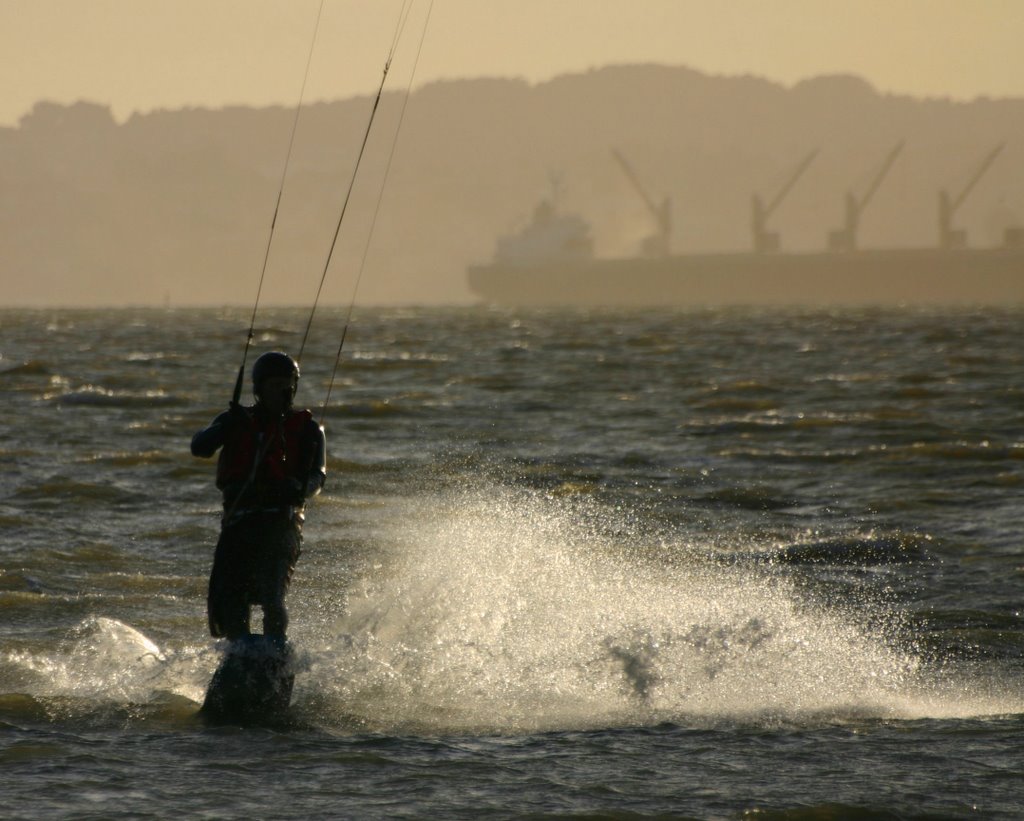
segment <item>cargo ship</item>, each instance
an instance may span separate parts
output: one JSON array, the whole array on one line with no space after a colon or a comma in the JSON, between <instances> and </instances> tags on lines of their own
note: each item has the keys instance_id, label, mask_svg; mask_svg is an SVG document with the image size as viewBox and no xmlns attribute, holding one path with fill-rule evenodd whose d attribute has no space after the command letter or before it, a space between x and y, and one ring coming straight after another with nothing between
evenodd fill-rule
<instances>
[{"instance_id":1,"label":"cargo ship","mask_svg":"<svg viewBox=\"0 0 1024 821\"><path fill-rule=\"evenodd\" d=\"M955 198L942 191L939 197L939 242L932 248L859 249L856 234L862 214L902 148L902 142L892 149L866 191L859 198L847 193L844 227L829 233L826 250L818 252L782 252L777 235L767 230L767 221L814 158L816 151L806 156L777 195L765 205L755 194L752 205L753 251L678 255L668 253L671 218L671 201L655 202L647 193L623 156L613 152L647 205L658 227L637 256L626 258L596 258L588 222L579 215L560 211L554 197L543 199L522 231L498 239L494 261L467 268L469 288L487 303L507 306L548 307L892 306L1003 306L1024 305L1024 229L1007 228L1002 247L968 248L965 231L954 228L954 214L1003 147L992 150L966 187Z\"/></svg>"}]
</instances>

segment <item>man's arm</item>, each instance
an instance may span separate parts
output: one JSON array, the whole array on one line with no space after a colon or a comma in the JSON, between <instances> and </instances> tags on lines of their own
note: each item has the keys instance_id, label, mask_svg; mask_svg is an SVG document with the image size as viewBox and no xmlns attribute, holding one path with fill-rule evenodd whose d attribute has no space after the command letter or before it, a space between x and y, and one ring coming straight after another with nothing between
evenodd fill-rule
<instances>
[{"instance_id":1,"label":"man's arm","mask_svg":"<svg viewBox=\"0 0 1024 821\"><path fill-rule=\"evenodd\" d=\"M218 415L210 425L196 433L191 440L191 453L195 456L205 458L212 457L224 443L231 421L232 411L225 411Z\"/></svg>"},{"instance_id":2,"label":"man's arm","mask_svg":"<svg viewBox=\"0 0 1024 821\"><path fill-rule=\"evenodd\" d=\"M326 441L323 427L315 422L310 422L311 429L310 433L312 446L312 453L310 463L310 469L305 483L304 496L308 498L319 494L323 487L326 479Z\"/></svg>"}]
</instances>

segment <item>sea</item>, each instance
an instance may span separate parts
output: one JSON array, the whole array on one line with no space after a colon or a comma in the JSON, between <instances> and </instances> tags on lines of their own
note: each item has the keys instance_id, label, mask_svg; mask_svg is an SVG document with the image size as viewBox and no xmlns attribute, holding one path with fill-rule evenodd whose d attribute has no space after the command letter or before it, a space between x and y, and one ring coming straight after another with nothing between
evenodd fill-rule
<instances>
[{"instance_id":1,"label":"sea","mask_svg":"<svg viewBox=\"0 0 1024 821\"><path fill-rule=\"evenodd\" d=\"M356 308L334 371L346 310L319 309L302 354L298 404L310 407L327 431L330 471L325 491L307 507L303 550L288 598L297 674L289 711L246 725L208 723L198 711L224 646L207 634L204 595L221 512L212 462L190 456L189 437L227 406L244 353L251 309L0 310L0 815L4 818L371 818L1020 819L1024 811L1024 310L957 309L551 311L479 308ZM308 309L260 308L247 363L267 349L298 354Z\"/></svg>"}]
</instances>

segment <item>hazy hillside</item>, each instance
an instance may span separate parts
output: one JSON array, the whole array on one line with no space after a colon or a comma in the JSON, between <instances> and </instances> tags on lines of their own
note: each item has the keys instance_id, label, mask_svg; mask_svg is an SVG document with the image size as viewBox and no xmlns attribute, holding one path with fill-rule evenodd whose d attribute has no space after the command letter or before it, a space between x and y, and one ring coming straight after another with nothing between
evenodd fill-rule
<instances>
[{"instance_id":1,"label":"hazy hillside","mask_svg":"<svg viewBox=\"0 0 1024 821\"><path fill-rule=\"evenodd\" d=\"M904 138L907 145L865 213L860 232L862 246L934 245L938 193L945 186L954 196L967 184L984 155L1003 140L1007 147L956 215L974 245L996 245L1005 226L1024 221L1024 100L982 100L966 103L881 95L856 77L820 77L789 88L753 77L711 77L685 68L622 66L562 77L534 86L516 80L488 79L435 83L415 92L408 105L360 291L360 302L436 303L470 301L463 270L469 262L489 260L497 236L520 227L557 176L560 205L590 220L599 255L632 255L652 224L644 205L610 154L613 145L625 153L655 199L674 198L673 251L733 250L750 247L750 196L772 197L808 150L821 148L816 160L771 220L787 249L821 248L828 230L840 226L845 191L863 192L893 145ZM0 304L250 303L255 293L294 114L282 108L171 111L136 116L118 125L104 106L86 103L65 107L41 103L14 128L0 129ZM281 207L264 300L309 304L319 280L372 101L366 97L304 108ZM366 239L402 98L391 93L382 105L327 281L326 301L347 302Z\"/></svg>"}]
</instances>

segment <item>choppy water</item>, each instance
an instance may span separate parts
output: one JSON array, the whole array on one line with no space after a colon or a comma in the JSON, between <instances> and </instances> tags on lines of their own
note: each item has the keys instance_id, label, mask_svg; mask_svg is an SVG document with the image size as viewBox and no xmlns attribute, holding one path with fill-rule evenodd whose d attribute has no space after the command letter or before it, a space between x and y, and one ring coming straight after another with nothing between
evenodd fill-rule
<instances>
[{"instance_id":1,"label":"choppy water","mask_svg":"<svg viewBox=\"0 0 1024 821\"><path fill-rule=\"evenodd\" d=\"M1024 816L1024 618L1020 501L1024 480L1024 312L526 313L466 309L358 312L326 419L331 471L326 492L309 510L305 549L290 596L293 638L302 660L292 711L273 727L210 728L195 716L218 652L205 633L205 585L218 525L212 465L188 455L188 437L227 403L248 322L247 311L0 311L0 764L1 814L11 817L418 817L666 815L705 818L1014 818ZM303 361L302 402L322 402L342 318L325 312ZM264 311L255 349L296 349L306 315L300 311Z\"/></svg>"}]
</instances>

